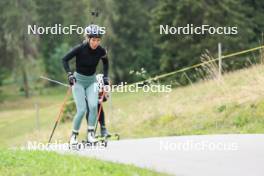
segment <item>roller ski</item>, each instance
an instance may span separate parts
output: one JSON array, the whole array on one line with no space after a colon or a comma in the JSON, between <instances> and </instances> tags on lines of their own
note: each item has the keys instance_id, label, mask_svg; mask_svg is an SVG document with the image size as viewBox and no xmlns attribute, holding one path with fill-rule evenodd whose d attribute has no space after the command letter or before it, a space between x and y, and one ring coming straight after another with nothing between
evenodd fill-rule
<instances>
[{"instance_id":1,"label":"roller ski","mask_svg":"<svg viewBox=\"0 0 264 176\"><path fill-rule=\"evenodd\" d=\"M105 128L107 127L102 126L100 130L100 135L97 135L94 137L100 140L118 140L120 139L120 135L116 133L110 134L112 133L109 133L107 129Z\"/></svg>"},{"instance_id":2,"label":"roller ski","mask_svg":"<svg viewBox=\"0 0 264 176\"><path fill-rule=\"evenodd\" d=\"M94 134L94 130L88 130L87 137L87 139L80 142L77 141L77 135L73 133L70 139L69 145L69 149L76 150L86 149L94 147L107 147L107 140L108 139L104 138L99 139L95 138Z\"/></svg>"},{"instance_id":3,"label":"roller ski","mask_svg":"<svg viewBox=\"0 0 264 176\"><path fill-rule=\"evenodd\" d=\"M105 139L99 139L95 138L95 131L93 130L88 130L87 139L88 140L83 140L82 143L84 146L84 147L95 146L101 146L106 147L107 145L107 140Z\"/></svg>"},{"instance_id":4,"label":"roller ski","mask_svg":"<svg viewBox=\"0 0 264 176\"><path fill-rule=\"evenodd\" d=\"M107 140L105 139L98 139L94 142L92 142L85 140L83 140L81 144L83 145L81 146L83 149L95 147L107 147Z\"/></svg>"}]
</instances>

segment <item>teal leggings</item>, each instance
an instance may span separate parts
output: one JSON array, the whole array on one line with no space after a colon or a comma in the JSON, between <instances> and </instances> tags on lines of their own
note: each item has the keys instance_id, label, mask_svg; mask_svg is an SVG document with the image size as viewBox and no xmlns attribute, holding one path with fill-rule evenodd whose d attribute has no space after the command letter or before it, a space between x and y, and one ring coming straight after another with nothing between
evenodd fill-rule
<instances>
[{"instance_id":1,"label":"teal leggings","mask_svg":"<svg viewBox=\"0 0 264 176\"><path fill-rule=\"evenodd\" d=\"M97 83L95 74L90 76L86 76L75 72L74 74L76 78L77 81L73 87L72 92L73 90L73 95L76 106L77 112L74 118L73 123L73 132L77 132L78 133L80 128L81 122L83 117L87 111L86 99L87 101L89 110L88 129L93 129L95 125L96 120L98 111L97 109L98 103L98 85Z\"/></svg>"}]
</instances>

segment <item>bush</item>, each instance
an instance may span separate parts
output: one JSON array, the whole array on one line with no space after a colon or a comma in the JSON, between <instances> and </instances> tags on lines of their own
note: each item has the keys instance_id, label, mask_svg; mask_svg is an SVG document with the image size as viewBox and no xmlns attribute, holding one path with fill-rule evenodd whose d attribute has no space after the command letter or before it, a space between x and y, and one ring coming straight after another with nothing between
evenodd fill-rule
<instances>
[{"instance_id":1,"label":"bush","mask_svg":"<svg viewBox=\"0 0 264 176\"><path fill-rule=\"evenodd\" d=\"M74 102L72 98L69 103L67 103L64 109L63 114L61 120L62 123L64 123L68 121L72 121L76 112L76 107Z\"/></svg>"}]
</instances>

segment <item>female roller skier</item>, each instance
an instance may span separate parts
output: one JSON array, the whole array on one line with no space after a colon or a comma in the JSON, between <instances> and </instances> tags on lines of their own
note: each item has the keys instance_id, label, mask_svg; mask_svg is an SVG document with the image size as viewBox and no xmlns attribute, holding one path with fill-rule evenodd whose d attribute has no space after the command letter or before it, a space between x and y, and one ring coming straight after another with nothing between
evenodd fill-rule
<instances>
[{"instance_id":1,"label":"female roller skier","mask_svg":"<svg viewBox=\"0 0 264 176\"><path fill-rule=\"evenodd\" d=\"M98 112L97 105L98 107L98 86L95 73L96 72L96 68L100 60L102 60L103 66L103 80L105 85L109 85L108 71L109 65L108 59L106 54L106 50L100 46L101 36L101 31L99 26L92 24L85 28L85 40L83 43L76 46L63 57L63 64L64 68L68 74L68 79L69 83L72 87L72 91L77 110L76 114L73 121L72 134L70 140L70 145L76 144L78 143L77 138L79 131L82 119L85 114L87 110L86 104L86 100L87 102L89 110L89 115L87 135L87 142L93 143L97 141L94 134L95 124ZM69 61L76 56L76 71L73 73L69 65Z\"/></svg>"}]
</instances>

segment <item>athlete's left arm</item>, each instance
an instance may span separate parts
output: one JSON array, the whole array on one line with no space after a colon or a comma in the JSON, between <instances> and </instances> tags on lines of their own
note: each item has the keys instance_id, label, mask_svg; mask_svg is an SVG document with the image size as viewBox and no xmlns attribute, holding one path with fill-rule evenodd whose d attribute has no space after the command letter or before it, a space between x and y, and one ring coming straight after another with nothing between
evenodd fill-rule
<instances>
[{"instance_id":1,"label":"athlete's left arm","mask_svg":"<svg viewBox=\"0 0 264 176\"><path fill-rule=\"evenodd\" d=\"M105 53L101 59L102 59L103 65L103 74L106 79L108 76L109 67L109 63L106 50L105 49Z\"/></svg>"}]
</instances>

